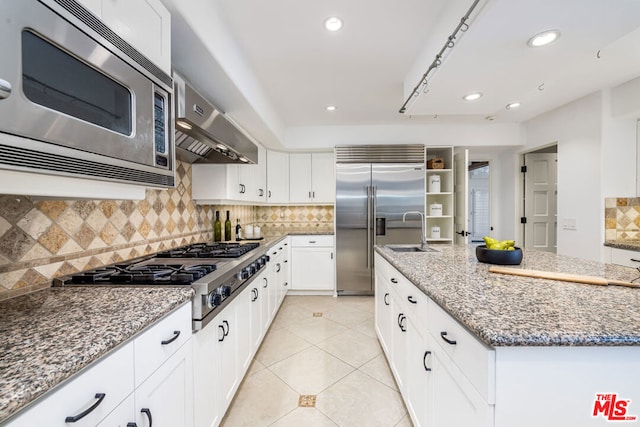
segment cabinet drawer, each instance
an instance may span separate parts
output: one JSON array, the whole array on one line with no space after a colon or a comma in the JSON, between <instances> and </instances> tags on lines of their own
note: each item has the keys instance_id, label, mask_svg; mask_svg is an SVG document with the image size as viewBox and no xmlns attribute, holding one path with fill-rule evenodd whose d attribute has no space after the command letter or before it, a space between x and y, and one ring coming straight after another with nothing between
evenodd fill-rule
<instances>
[{"instance_id":1,"label":"cabinet drawer","mask_svg":"<svg viewBox=\"0 0 640 427\"><path fill-rule=\"evenodd\" d=\"M133 343L130 342L98 362L65 385L8 424L11 427L58 426L62 427L71 425L80 427L95 426L120 404L134 390L133 377ZM75 416L98 404L93 410L75 423L65 423L66 417ZM104 394L102 401L97 404L101 397L95 397L99 394Z\"/></svg>"},{"instance_id":2,"label":"cabinet drawer","mask_svg":"<svg viewBox=\"0 0 640 427\"><path fill-rule=\"evenodd\" d=\"M495 372L495 352L476 338L440 307L435 303L431 303L428 312L428 323L430 332L442 349L469 380L489 404L495 403L495 388L494 384Z\"/></svg>"},{"instance_id":3,"label":"cabinet drawer","mask_svg":"<svg viewBox=\"0 0 640 427\"><path fill-rule=\"evenodd\" d=\"M152 326L134 341L135 349L135 386L137 387L158 368L190 338L192 332L191 321L191 305L189 302L178 309Z\"/></svg>"},{"instance_id":4,"label":"cabinet drawer","mask_svg":"<svg viewBox=\"0 0 640 427\"><path fill-rule=\"evenodd\" d=\"M302 236L291 236L291 243L293 247L303 247L324 246L333 247L334 243L333 236L331 235L306 235Z\"/></svg>"},{"instance_id":5,"label":"cabinet drawer","mask_svg":"<svg viewBox=\"0 0 640 427\"><path fill-rule=\"evenodd\" d=\"M636 251L615 248L611 248L611 263L634 268L640 267L640 252Z\"/></svg>"}]
</instances>

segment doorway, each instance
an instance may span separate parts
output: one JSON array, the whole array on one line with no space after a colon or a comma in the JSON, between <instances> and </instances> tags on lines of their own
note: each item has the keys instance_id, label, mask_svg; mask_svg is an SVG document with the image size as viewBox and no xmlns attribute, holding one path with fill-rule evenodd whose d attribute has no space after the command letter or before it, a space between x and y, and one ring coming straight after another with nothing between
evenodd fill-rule
<instances>
[{"instance_id":1,"label":"doorway","mask_svg":"<svg viewBox=\"0 0 640 427\"><path fill-rule=\"evenodd\" d=\"M556 253L557 247L557 143L545 148L524 154L522 172L524 192L523 208L524 214L522 219L525 247Z\"/></svg>"},{"instance_id":2,"label":"doorway","mask_svg":"<svg viewBox=\"0 0 640 427\"><path fill-rule=\"evenodd\" d=\"M490 163L487 161L471 161L469 165L468 184L469 201L468 206L469 228L471 243L483 242L483 236L489 236L491 231L490 220Z\"/></svg>"}]
</instances>

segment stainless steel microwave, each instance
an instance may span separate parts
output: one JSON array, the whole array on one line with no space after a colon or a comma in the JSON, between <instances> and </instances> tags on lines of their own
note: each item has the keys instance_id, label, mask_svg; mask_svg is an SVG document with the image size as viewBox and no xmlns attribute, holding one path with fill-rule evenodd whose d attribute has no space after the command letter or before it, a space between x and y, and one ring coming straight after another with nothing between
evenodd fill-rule
<instances>
[{"instance_id":1,"label":"stainless steel microwave","mask_svg":"<svg viewBox=\"0 0 640 427\"><path fill-rule=\"evenodd\" d=\"M0 0L2 23L0 27L0 144L0 168L163 187L174 186L172 78L115 33L75 0Z\"/></svg>"}]
</instances>

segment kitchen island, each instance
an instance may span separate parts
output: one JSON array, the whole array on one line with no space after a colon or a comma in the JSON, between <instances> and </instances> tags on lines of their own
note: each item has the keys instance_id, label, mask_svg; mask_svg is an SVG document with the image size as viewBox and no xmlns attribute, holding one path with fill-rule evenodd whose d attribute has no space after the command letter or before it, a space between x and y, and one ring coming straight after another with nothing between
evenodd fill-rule
<instances>
[{"instance_id":1,"label":"kitchen island","mask_svg":"<svg viewBox=\"0 0 640 427\"><path fill-rule=\"evenodd\" d=\"M541 425L574 426L606 425L608 421L623 420L636 423L640 409L640 289L571 283L488 273L489 265L476 261L475 246L434 246L439 252L398 253L384 247L377 247L377 279L376 299L385 298L376 308L376 328L395 375L405 375L399 381L408 408L419 424L422 419L440 425L537 426ZM520 268L598 276L628 281L638 277L635 269L556 255L544 252L526 250ZM405 366L395 369L393 361L401 352L416 353L405 358ZM391 307L391 333L385 332L386 314L380 313ZM425 411L410 401L416 396L427 402ZM443 394L458 402L447 404ZM416 390L412 379L421 376ZM424 400L429 391L437 397ZM447 412L453 419L443 424ZM618 413L613 409L617 403L620 407Z\"/></svg>"}]
</instances>

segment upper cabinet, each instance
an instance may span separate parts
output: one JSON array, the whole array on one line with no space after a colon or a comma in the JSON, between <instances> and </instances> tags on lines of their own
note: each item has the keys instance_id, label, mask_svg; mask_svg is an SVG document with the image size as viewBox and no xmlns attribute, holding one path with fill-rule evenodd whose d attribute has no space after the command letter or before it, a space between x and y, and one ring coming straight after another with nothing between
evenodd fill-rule
<instances>
[{"instance_id":1,"label":"upper cabinet","mask_svg":"<svg viewBox=\"0 0 640 427\"><path fill-rule=\"evenodd\" d=\"M160 0L80 0L81 4L98 17L110 28L165 72L171 75L171 16Z\"/></svg>"},{"instance_id":2,"label":"upper cabinet","mask_svg":"<svg viewBox=\"0 0 640 427\"><path fill-rule=\"evenodd\" d=\"M258 164L250 165L226 164L193 164L192 169L192 198L199 204L236 203L263 203L267 202L266 179L266 150L259 145L258 150Z\"/></svg>"},{"instance_id":3,"label":"upper cabinet","mask_svg":"<svg viewBox=\"0 0 640 427\"><path fill-rule=\"evenodd\" d=\"M268 150L267 155L267 202L275 204L285 204L289 202L289 154L287 153Z\"/></svg>"},{"instance_id":4,"label":"upper cabinet","mask_svg":"<svg viewBox=\"0 0 640 427\"><path fill-rule=\"evenodd\" d=\"M290 203L321 204L333 204L335 201L335 162L333 153L292 153L289 155L290 195Z\"/></svg>"}]
</instances>

